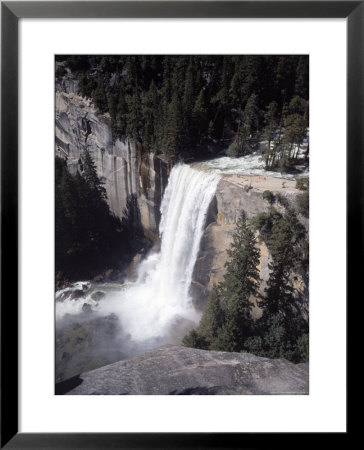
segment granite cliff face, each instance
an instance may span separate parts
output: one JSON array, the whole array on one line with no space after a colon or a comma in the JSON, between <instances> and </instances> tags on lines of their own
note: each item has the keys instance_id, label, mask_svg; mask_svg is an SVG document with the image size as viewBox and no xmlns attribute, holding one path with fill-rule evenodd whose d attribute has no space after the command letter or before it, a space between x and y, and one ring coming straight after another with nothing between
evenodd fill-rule
<instances>
[{"instance_id":1,"label":"granite cliff face","mask_svg":"<svg viewBox=\"0 0 364 450\"><path fill-rule=\"evenodd\" d=\"M308 363L296 365L284 359L271 359L260 357L247 353L240 353L209 351L166 345L150 351L131 359L117 362L79 375L56 385L56 394L79 395L235 395L258 394L309 394L308 371Z\"/></svg>"},{"instance_id":2,"label":"granite cliff face","mask_svg":"<svg viewBox=\"0 0 364 450\"><path fill-rule=\"evenodd\" d=\"M82 154L85 148L89 150L95 163L99 177L104 184L107 194L110 209L115 215L121 218L126 207L133 207L147 236L153 240L158 240L158 228L160 217L159 209L161 200L168 178L169 167L167 163L157 156L150 154L142 155L141 148L129 140L114 139L108 122L110 117L98 113L89 99L83 98L77 95L77 85L74 80L66 79L63 85L57 85L60 90L56 90L56 138L55 151L57 156L67 159L67 163L71 172L82 171Z\"/></svg>"},{"instance_id":3,"label":"granite cliff face","mask_svg":"<svg viewBox=\"0 0 364 450\"><path fill-rule=\"evenodd\" d=\"M243 209L249 220L259 213L268 210L270 205L263 197L263 192L268 189L274 194L280 194L285 198L291 207L296 208L296 197L302 192L295 188L295 181L266 176L230 175L224 175L217 186L215 200L211 206L206 229L201 241L200 250L195 266L191 292L196 307L202 311L213 284L223 281L225 270L224 264L227 260L227 250L231 243L236 223ZM304 317L308 318L308 281L295 274L292 278L292 284L296 301L296 308L300 310ZM259 292L263 295L270 272L268 265L272 260L269 250L264 242L259 242L259 248L261 254L259 268L261 283ZM262 312L253 298L254 307L252 313L255 318L260 317ZM308 231L308 219L299 214L299 219ZM283 211L283 207L275 204L276 208Z\"/></svg>"}]
</instances>

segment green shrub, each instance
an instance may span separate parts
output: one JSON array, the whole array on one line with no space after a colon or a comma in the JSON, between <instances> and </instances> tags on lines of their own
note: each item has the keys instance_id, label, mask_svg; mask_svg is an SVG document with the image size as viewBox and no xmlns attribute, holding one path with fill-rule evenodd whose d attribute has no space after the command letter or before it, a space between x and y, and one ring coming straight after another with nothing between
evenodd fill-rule
<instances>
[{"instance_id":1,"label":"green shrub","mask_svg":"<svg viewBox=\"0 0 364 450\"><path fill-rule=\"evenodd\" d=\"M253 354L258 355L264 356L263 341L261 336L250 336L245 342L245 347L248 352Z\"/></svg>"},{"instance_id":2,"label":"green shrub","mask_svg":"<svg viewBox=\"0 0 364 450\"><path fill-rule=\"evenodd\" d=\"M65 67L60 65L60 66L57 67L56 72L56 77L59 78L63 77L67 72L65 68Z\"/></svg>"},{"instance_id":3,"label":"green shrub","mask_svg":"<svg viewBox=\"0 0 364 450\"><path fill-rule=\"evenodd\" d=\"M263 199L267 201L272 205L275 201L275 197L273 193L269 190L265 190L263 193Z\"/></svg>"},{"instance_id":4,"label":"green shrub","mask_svg":"<svg viewBox=\"0 0 364 450\"><path fill-rule=\"evenodd\" d=\"M296 348L297 356L297 360L300 362L307 362L309 359L309 334L307 333L302 335L297 339Z\"/></svg>"},{"instance_id":5,"label":"green shrub","mask_svg":"<svg viewBox=\"0 0 364 450\"><path fill-rule=\"evenodd\" d=\"M206 341L203 336L200 335L197 330L193 329L183 338L182 343L182 345L188 347L194 348L207 349L208 345Z\"/></svg>"},{"instance_id":6,"label":"green shrub","mask_svg":"<svg viewBox=\"0 0 364 450\"><path fill-rule=\"evenodd\" d=\"M288 157L284 155L279 161L278 164L278 168L281 173L289 173L293 168L293 162Z\"/></svg>"},{"instance_id":7,"label":"green shrub","mask_svg":"<svg viewBox=\"0 0 364 450\"><path fill-rule=\"evenodd\" d=\"M289 207L289 203L286 197L279 193L276 194L276 199L279 204L284 207L287 208Z\"/></svg>"},{"instance_id":8,"label":"green shrub","mask_svg":"<svg viewBox=\"0 0 364 450\"><path fill-rule=\"evenodd\" d=\"M298 211L304 216L308 218L309 216L309 195L308 191L305 191L304 193L297 196L296 201L298 207Z\"/></svg>"},{"instance_id":9,"label":"green shrub","mask_svg":"<svg viewBox=\"0 0 364 450\"><path fill-rule=\"evenodd\" d=\"M300 275L304 276L308 274L309 268L309 242L307 239L303 239L299 244L297 249L296 252L297 256L294 268L295 272Z\"/></svg>"},{"instance_id":10,"label":"green shrub","mask_svg":"<svg viewBox=\"0 0 364 450\"><path fill-rule=\"evenodd\" d=\"M261 232L264 231L271 229L271 225L269 222L269 216L268 214L264 212L260 212L255 216L251 219L251 224L253 228Z\"/></svg>"},{"instance_id":11,"label":"green shrub","mask_svg":"<svg viewBox=\"0 0 364 450\"><path fill-rule=\"evenodd\" d=\"M226 151L226 155L230 157L237 157L238 155L238 151L236 141L233 141L230 145Z\"/></svg>"},{"instance_id":12,"label":"green shrub","mask_svg":"<svg viewBox=\"0 0 364 450\"><path fill-rule=\"evenodd\" d=\"M303 178L300 178L296 180L296 188L303 191L307 191L309 188L309 178L307 177Z\"/></svg>"},{"instance_id":13,"label":"green shrub","mask_svg":"<svg viewBox=\"0 0 364 450\"><path fill-rule=\"evenodd\" d=\"M263 212L259 213L251 219L251 225L255 230L259 231L265 241L269 237L272 231L272 228L275 223L280 220L282 216L277 209L271 206L267 212Z\"/></svg>"}]
</instances>

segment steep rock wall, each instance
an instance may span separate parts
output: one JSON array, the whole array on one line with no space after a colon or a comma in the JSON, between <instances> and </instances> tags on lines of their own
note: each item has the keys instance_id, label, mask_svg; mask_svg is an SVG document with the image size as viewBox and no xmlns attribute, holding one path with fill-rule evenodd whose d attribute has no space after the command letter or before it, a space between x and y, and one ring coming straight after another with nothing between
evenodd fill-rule
<instances>
[{"instance_id":1,"label":"steep rock wall","mask_svg":"<svg viewBox=\"0 0 364 450\"><path fill-rule=\"evenodd\" d=\"M221 282L226 271L224 265L228 258L226 250L230 247L237 220L244 209L249 221L259 213L268 210L270 205L263 197L263 192L268 189L274 194L280 194L286 199L291 207L296 208L296 197L302 192L295 188L295 181L263 176L225 175L219 182L216 192L215 201L209 214L208 224L201 241L200 250L195 266L191 289L191 293L195 306L202 311L213 285ZM291 279L297 307L304 317L308 317L308 281L295 274ZM272 260L270 252L264 242L259 242L260 257L259 270L261 281L259 293L263 294L269 278L270 271L268 265ZM256 299L252 299L254 306L252 313L254 317L259 318L262 312ZM299 214L299 219L308 232L308 219ZM282 206L275 204L275 208L285 211Z\"/></svg>"},{"instance_id":2,"label":"steep rock wall","mask_svg":"<svg viewBox=\"0 0 364 450\"><path fill-rule=\"evenodd\" d=\"M169 168L167 163L160 158L152 154L142 154L141 149L130 140L113 139L112 131L109 125L109 117L98 113L90 99L86 99L77 95L77 86L74 81L68 79L57 85L58 89L65 89L56 91L56 130L55 149L56 155L66 159L70 170L73 174L78 170L82 171L82 153L87 148L90 152L96 165L98 175L105 187L111 211L121 219L128 206L136 209L146 235L153 240L158 240L158 229L160 217L160 202L167 182Z\"/></svg>"}]
</instances>

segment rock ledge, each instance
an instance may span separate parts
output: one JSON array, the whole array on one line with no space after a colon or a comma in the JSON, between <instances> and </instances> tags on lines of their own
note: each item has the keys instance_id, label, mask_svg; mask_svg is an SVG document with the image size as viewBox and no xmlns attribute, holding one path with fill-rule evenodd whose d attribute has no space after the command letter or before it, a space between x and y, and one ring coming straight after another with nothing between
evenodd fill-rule
<instances>
[{"instance_id":1,"label":"rock ledge","mask_svg":"<svg viewBox=\"0 0 364 450\"><path fill-rule=\"evenodd\" d=\"M283 359L269 359L246 353L232 353L200 350L190 348L167 345L150 351L131 359L117 362L79 375L56 385L56 394L79 395L191 395L278 394L308 394L308 364L295 364Z\"/></svg>"}]
</instances>

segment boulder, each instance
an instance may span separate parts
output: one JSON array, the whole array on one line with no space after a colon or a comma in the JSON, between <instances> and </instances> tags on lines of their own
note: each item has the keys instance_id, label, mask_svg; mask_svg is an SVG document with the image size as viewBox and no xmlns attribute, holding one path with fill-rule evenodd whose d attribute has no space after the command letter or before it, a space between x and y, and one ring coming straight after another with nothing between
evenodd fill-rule
<instances>
[{"instance_id":1,"label":"boulder","mask_svg":"<svg viewBox=\"0 0 364 450\"><path fill-rule=\"evenodd\" d=\"M92 313L92 308L90 304L86 303L84 303L82 307L82 311L85 313Z\"/></svg>"},{"instance_id":2,"label":"boulder","mask_svg":"<svg viewBox=\"0 0 364 450\"><path fill-rule=\"evenodd\" d=\"M104 298L106 294L104 293L106 292L100 291L96 291L91 294L91 299L95 301L99 301Z\"/></svg>"},{"instance_id":3,"label":"boulder","mask_svg":"<svg viewBox=\"0 0 364 450\"><path fill-rule=\"evenodd\" d=\"M72 300L77 300L81 298L85 298L85 293L83 289L76 289L71 293L70 298Z\"/></svg>"},{"instance_id":4,"label":"boulder","mask_svg":"<svg viewBox=\"0 0 364 450\"><path fill-rule=\"evenodd\" d=\"M128 360L121 361L84 373L56 385L56 392L71 395L208 395L283 394L309 394L308 370L308 364L294 364L284 359L271 359L260 357L247 353L235 353L210 351L167 345L155 349Z\"/></svg>"}]
</instances>

